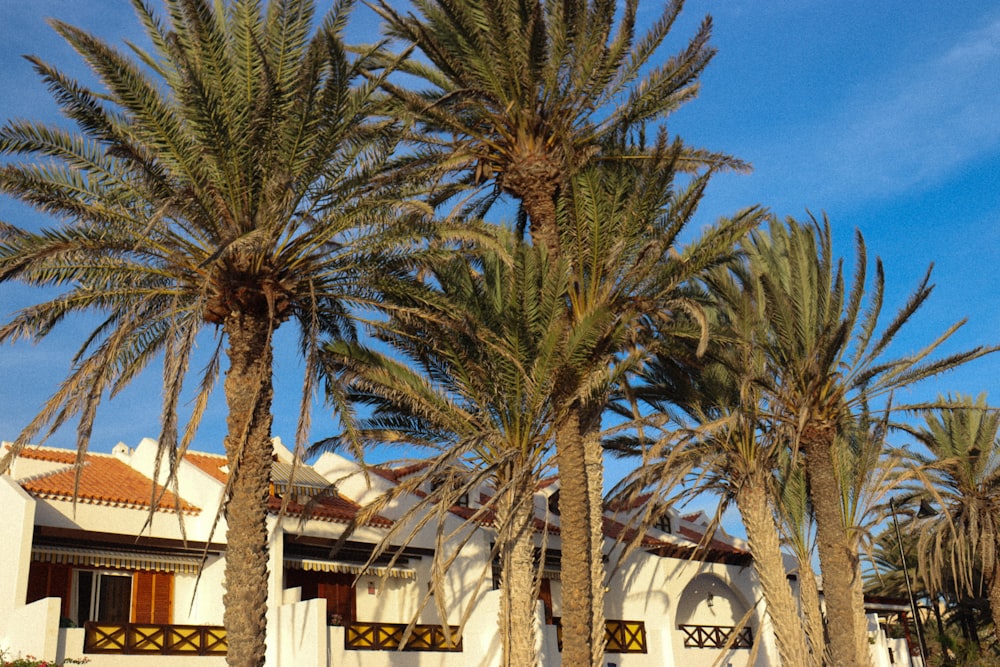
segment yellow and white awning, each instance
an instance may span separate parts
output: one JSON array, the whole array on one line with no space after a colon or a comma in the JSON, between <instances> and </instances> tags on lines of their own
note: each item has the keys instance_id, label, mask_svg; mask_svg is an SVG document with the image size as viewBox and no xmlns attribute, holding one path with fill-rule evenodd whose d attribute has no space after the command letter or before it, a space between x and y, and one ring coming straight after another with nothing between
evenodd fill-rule
<instances>
[{"instance_id":1,"label":"yellow and white awning","mask_svg":"<svg viewBox=\"0 0 1000 667\"><path fill-rule=\"evenodd\" d=\"M147 552L106 549L91 549L42 545L32 547L32 557L33 561L101 568L161 571L181 573L197 573L201 560L195 556L188 556Z\"/></svg>"},{"instance_id":2,"label":"yellow and white awning","mask_svg":"<svg viewBox=\"0 0 1000 667\"><path fill-rule=\"evenodd\" d=\"M413 569L397 567L392 568L373 566L366 568L362 564L358 564L293 557L285 557L284 562L285 567L309 571L354 574L368 574L375 576L416 580L416 574Z\"/></svg>"}]
</instances>

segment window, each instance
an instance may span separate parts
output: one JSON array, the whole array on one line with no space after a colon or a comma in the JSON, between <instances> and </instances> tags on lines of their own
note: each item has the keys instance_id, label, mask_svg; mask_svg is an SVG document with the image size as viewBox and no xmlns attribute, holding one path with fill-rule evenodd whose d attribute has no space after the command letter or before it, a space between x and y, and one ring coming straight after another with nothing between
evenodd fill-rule
<instances>
[{"instance_id":1,"label":"window","mask_svg":"<svg viewBox=\"0 0 1000 667\"><path fill-rule=\"evenodd\" d=\"M659 530L665 533L672 533L672 527L671 518L668 512L664 511L662 515L658 517L654 525Z\"/></svg>"},{"instance_id":2,"label":"window","mask_svg":"<svg viewBox=\"0 0 1000 667\"><path fill-rule=\"evenodd\" d=\"M98 621L112 623L128 623L131 619L132 576L126 573L82 570L75 570L74 577L73 604L71 618L79 627L88 621Z\"/></svg>"},{"instance_id":3,"label":"window","mask_svg":"<svg viewBox=\"0 0 1000 667\"><path fill-rule=\"evenodd\" d=\"M458 491L461 486L461 482L457 479L443 475L439 475L432 478L429 485L430 493L434 494L442 489L446 492L451 491ZM459 495L454 501L455 506L467 508L469 505L469 494L466 492Z\"/></svg>"},{"instance_id":4,"label":"window","mask_svg":"<svg viewBox=\"0 0 1000 667\"><path fill-rule=\"evenodd\" d=\"M81 626L89 620L110 623L140 623L171 624L172 618L173 573L156 571L105 570L74 568L67 565L34 561L30 564L27 603L48 597L62 598L61 615L74 625Z\"/></svg>"},{"instance_id":5,"label":"window","mask_svg":"<svg viewBox=\"0 0 1000 667\"><path fill-rule=\"evenodd\" d=\"M547 505L549 513L556 515L560 515L559 505L559 501L560 493L558 490L550 496L547 501Z\"/></svg>"}]
</instances>

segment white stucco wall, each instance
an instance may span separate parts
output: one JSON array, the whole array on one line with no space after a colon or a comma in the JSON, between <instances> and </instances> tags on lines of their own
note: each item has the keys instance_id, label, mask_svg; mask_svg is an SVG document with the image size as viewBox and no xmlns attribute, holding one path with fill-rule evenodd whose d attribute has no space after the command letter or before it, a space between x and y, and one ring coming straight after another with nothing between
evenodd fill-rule
<instances>
[{"instance_id":1,"label":"white stucco wall","mask_svg":"<svg viewBox=\"0 0 1000 667\"><path fill-rule=\"evenodd\" d=\"M222 625L224 609L222 598L225 563L224 558L219 556L209 556L199 578L197 574L175 574L174 581L173 620L174 624L205 625Z\"/></svg>"},{"instance_id":2,"label":"white stucco wall","mask_svg":"<svg viewBox=\"0 0 1000 667\"><path fill-rule=\"evenodd\" d=\"M0 601L0 639L3 635L4 619L14 607L23 604L26 598L28 575L31 557L30 547L32 540L36 502L8 476L0 474L0 532L8 548L0 549Z\"/></svg>"},{"instance_id":3,"label":"white stucco wall","mask_svg":"<svg viewBox=\"0 0 1000 667\"><path fill-rule=\"evenodd\" d=\"M55 657L60 602L56 599L41 600L28 607L24 606L27 593L28 574L31 560L31 546L36 505L35 501L8 476L0 474L0 532L8 548L0 549L0 629L0 649L15 655L29 654Z\"/></svg>"},{"instance_id":4,"label":"white stucco wall","mask_svg":"<svg viewBox=\"0 0 1000 667\"><path fill-rule=\"evenodd\" d=\"M344 628L326 626L325 600L300 601L298 594L284 590L284 536L286 532L333 540L340 536L345 524L285 517L280 523L272 516L268 521L270 538L267 661L268 667L325 667L494 667L501 659L496 617L498 593L491 590L488 562L491 533L476 529L453 568L446 574L443 594L447 624L457 625L473 604L463 635L464 652L344 651ZM718 649L684 649L678 623L734 626L761 595L752 568L663 558L639 551L612 573L606 597L606 618L646 623L647 654L607 654L604 667L696 667L713 664L721 657ZM33 500L7 478L0 478L1 535L20 535L20 541L29 546L33 523L104 532L137 534L149 516L148 511L79 504L74 517L71 502ZM4 637L4 603L16 613L18 627L35 628L31 653L53 657L81 657L82 630L58 630L58 601L48 600L14 609L25 596L31 547L0 553L0 566L23 573L23 577L0 578L0 642ZM416 571L416 580L362 576L356 586L357 621L434 624L441 622L433 597L421 608L431 577L431 558L411 558L406 565ZM195 590L195 576L175 575L173 623L219 625L223 616L224 558L214 557L208 561ZM179 481L182 497L203 509L199 515L185 517L186 538L206 542L222 484L193 466L182 464ZM393 485L374 474L367 482L352 461L327 453L314 466L349 498L364 504ZM187 665L211 667L224 664L224 658L173 658L158 656L89 656L94 667L158 667ZM770 631L761 607L751 621L758 652L754 667L778 664ZM545 625L540 602L538 608L539 649L545 666L556 667L561 663L554 627ZM118 455L145 475L152 476L156 442L145 439L135 450ZM157 537L182 538L175 514L157 513L149 534ZM411 546L428 549L437 548L435 520L412 536ZM721 662L722 666L746 667L752 651L736 649ZM385 529L363 526L351 539L376 544ZM413 498L402 498L380 512L393 520L403 516ZM551 581L554 615L561 615L561 585ZM447 515L445 533L461 528L462 518ZM548 535L545 547L562 548L557 535ZM224 526L219 526L212 541L224 541ZM400 544L409 531L403 530L392 542ZM707 593L714 595L712 608L707 607Z\"/></svg>"},{"instance_id":5,"label":"white stucco wall","mask_svg":"<svg viewBox=\"0 0 1000 667\"><path fill-rule=\"evenodd\" d=\"M679 667L707 667L716 663L722 652L718 649L693 649L684 647L684 636L677 626L681 624L736 626L759 597L756 578L751 568L670 558L662 558L639 551L613 571L606 597L606 618L630 621L641 620L646 624L648 654L608 654L607 662L613 662L620 667L647 665L675 665ZM749 616L756 648L756 659L751 663L754 650L740 649L728 651L722 664L737 667L753 664L758 667L778 664L770 628L763 617L762 606ZM708 606L708 596L712 593L712 605Z\"/></svg>"},{"instance_id":6,"label":"white stucco wall","mask_svg":"<svg viewBox=\"0 0 1000 667\"><path fill-rule=\"evenodd\" d=\"M49 659L55 658L58 650L59 630L59 622L61 602L60 598L45 598L26 605L19 606L10 611L5 621L5 626L0 637L0 647L14 656L32 655Z\"/></svg>"},{"instance_id":7,"label":"white stucco wall","mask_svg":"<svg viewBox=\"0 0 1000 667\"><path fill-rule=\"evenodd\" d=\"M276 656L276 665L291 667L327 667L328 642L329 638L326 622L326 599L316 599L281 605L276 611L275 631L270 633L268 641L275 646L272 655Z\"/></svg>"},{"instance_id":8,"label":"white stucco wall","mask_svg":"<svg viewBox=\"0 0 1000 667\"><path fill-rule=\"evenodd\" d=\"M201 509L198 514L184 516L185 528L188 538L196 541L208 541L225 486L190 462L182 460L178 467L177 480L177 488L182 498ZM145 438L127 455L118 456L118 458L146 477L152 479L156 470L156 461L159 455L157 440ZM167 458L163 456L156 482L162 485L168 483L169 467ZM222 541L227 529L224 517L220 516L219 522L214 531L213 541ZM172 483L168 488L173 491Z\"/></svg>"}]
</instances>

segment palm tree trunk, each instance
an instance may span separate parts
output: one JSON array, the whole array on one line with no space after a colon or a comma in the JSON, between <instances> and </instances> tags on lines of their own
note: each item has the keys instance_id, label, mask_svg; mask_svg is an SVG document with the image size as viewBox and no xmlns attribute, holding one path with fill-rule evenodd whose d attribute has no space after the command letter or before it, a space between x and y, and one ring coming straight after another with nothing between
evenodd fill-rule
<instances>
[{"instance_id":1,"label":"palm tree trunk","mask_svg":"<svg viewBox=\"0 0 1000 667\"><path fill-rule=\"evenodd\" d=\"M605 638L603 540L603 459L599 440L582 432L579 407L574 405L556 429L556 453L560 484L559 512L562 549L561 566L562 600L562 664L577 667L600 667L603 663Z\"/></svg>"},{"instance_id":2,"label":"palm tree trunk","mask_svg":"<svg viewBox=\"0 0 1000 667\"><path fill-rule=\"evenodd\" d=\"M736 504L746 529L748 543L766 602L766 608L774 627L776 642L782 665L789 667L803 667L819 664L809 652L805 633L796 610L797 606L785 572L777 526L768 501L765 481L756 479L749 479L740 488L736 497Z\"/></svg>"},{"instance_id":3,"label":"palm tree trunk","mask_svg":"<svg viewBox=\"0 0 1000 667\"><path fill-rule=\"evenodd\" d=\"M583 407L572 398L565 415L555 427L556 460L560 482L560 510L562 606L562 664L575 667L601 667L604 663L605 626L604 607L603 522L603 450L599 440L589 427L590 421L583 418ZM556 208L561 172L559 160L542 152L523 155L504 176L504 187L520 199L530 219L532 243L547 248L551 270L558 270L557 261L561 253L559 226ZM571 313L568 322L574 321Z\"/></svg>"},{"instance_id":4,"label":"palm tree trunk","mask_svg":"<svg viewBox=\"0 0 1000 667\"><path fill-rule=\"evenodd\" d=\"M562 174L561 170L554 162L552 156L542 152L524 154L510 165L503 179L504 188L520 200L530 219L530 232L533 245L547 248L551 261L559 256L560 249L556 207L559 180Z\"/></svg>"},{"instance_id":5,"label":"palm tree trunk","mask_svg":"<svg viewBox=\"0 0 1000 667\"><path fill-rule=\"evenodd\" d=\"M834 663L839 667L868 667L871 662L866 636L863 601L855 598L860 586L860 571L858 555L846 531L841 502L841 489L839 485L832 455L833 429L824 429L810 437L803 436L802 440L805 456L807 478L817 526L817 543L824 584L823 589L829 626L837 628L837 637L829 644Z\"/></svg>"},{"instance_id":6,"label":"palm tree trunk","mask_svg":"<svg viewBox=\"0 0 1000 667\"><path fill-rule=\"evenodd\" d=\"M532 520L533 516L533 489L517 494L511 489L501 501L497 514L497 526L502 527L498 538L504 541L500 549L501 565L501 597L499 619L502 648L502 667L534 667L538 665L536 623L535 564Z\"/></svg>"},{"instance_id":7,"label":"palm tree trunk","mask_svg":"<svg viewBox=\"0 0 1000 667\"><path fill-rule=\"evenodd\" d=\"M227 538L224 607L224 621L228 643L227 664L234 667L260 667L264 664L267 592L268 588L266 512L273 450L270 437L272 390L272 351L270 341L270 321L267 316L234 312L226 318L224 325L229 344L227 352L230 365L225 381L225 391L228 409L227 435L224 441L232 483L226 506Z\"/></svg>"},{"instance_id":8,"label":"palm tree trunk","mask_svg":"<svg viewBox=\"0 0 1000 667\"><path fill-rule=\"evenodd\" d=\"M825 632L816 575L806 555L799 559L799 580L800 602L805 620L806 634L813 652L818 658L817 662L823 665L826 652Z\"/></svg>"},{"instance_id":9,"label":"palm tree trunk","mask_svg":"<svg viewBox=\"0 0 1000 667\"><path fill-rule=\"evenodd\" d=\"M1000 568L994 565L988 593L989 599L990 609L994 624L994 633L997 642L1000 642ZM996 546L1000 549L1000 543ZM1000 554L1000 550L994 552Z\"/></svg>"}]
</instances>

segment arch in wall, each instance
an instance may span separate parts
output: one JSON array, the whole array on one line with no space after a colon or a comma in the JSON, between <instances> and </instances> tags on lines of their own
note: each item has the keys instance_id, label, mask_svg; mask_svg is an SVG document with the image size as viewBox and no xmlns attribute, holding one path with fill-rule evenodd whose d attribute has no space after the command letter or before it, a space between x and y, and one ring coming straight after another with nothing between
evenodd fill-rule
<instances>
[{"instance_id":1,"label":"arch in wall","mask_svg":"<svg viewBox=\"0 0 1000 667\"><path fill-rule=\"evenodd\" d=\"M677 602L672 641L675 664L693 667L716 665L722 650L714 646L699 648L684 645L688 635L681 626L697 626L701 628L699 636L708 637L722 637L741 622L751 607L745 597L731 586L720 576L710 573L702 573L695 577L685 586ZM751 652L747 649L735 648L729 650L723 664L735 667L748 664ZM755 643L757 640L757 621L755 613L748 622Z\"/></svg>"}]
</instances>

